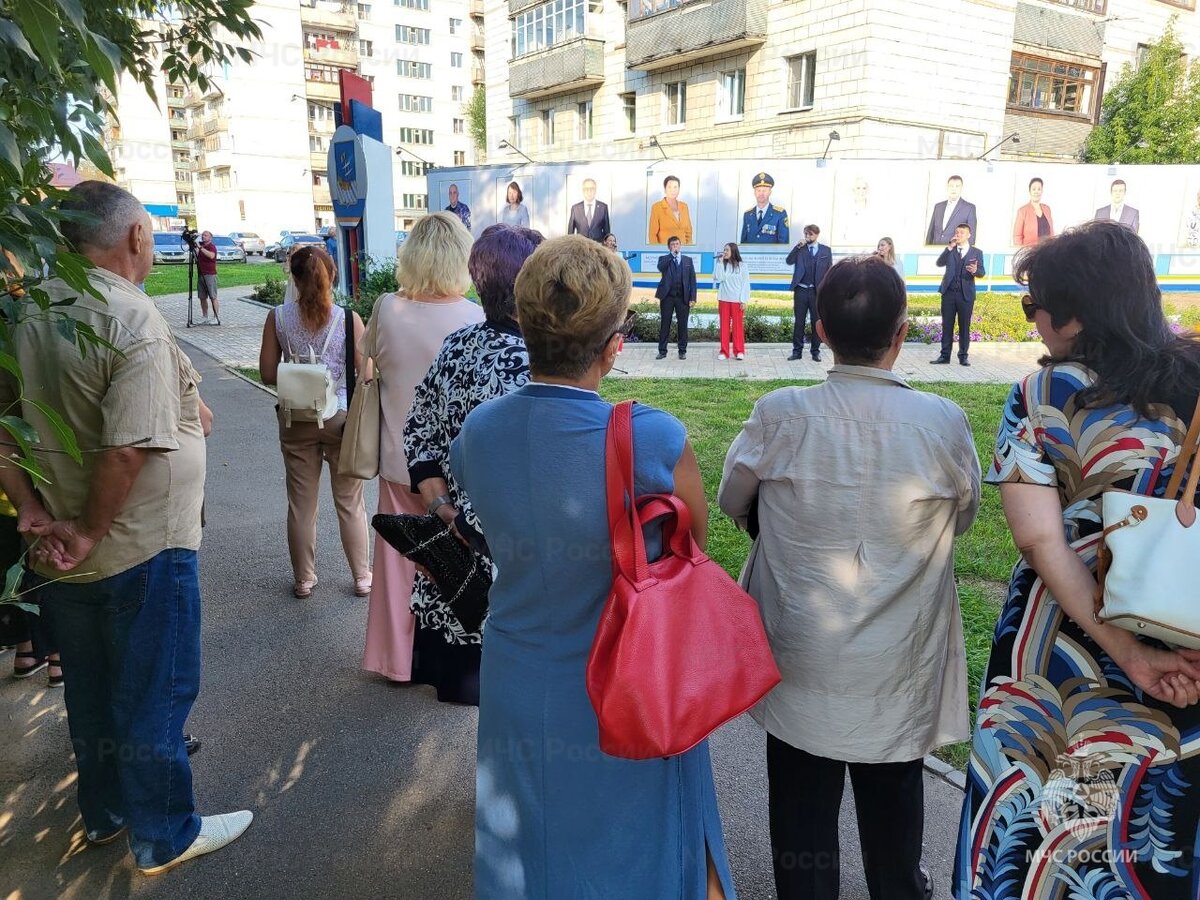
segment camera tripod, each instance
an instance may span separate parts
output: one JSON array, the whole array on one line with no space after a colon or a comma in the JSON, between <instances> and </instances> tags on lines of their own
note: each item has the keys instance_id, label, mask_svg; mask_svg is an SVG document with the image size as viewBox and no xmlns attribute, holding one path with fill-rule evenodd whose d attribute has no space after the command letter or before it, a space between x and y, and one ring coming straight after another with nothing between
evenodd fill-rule
<instances>
[{"instance_id":1,"label":"camera tripod","mask_svg":"<svg viewBox=\"0 0 1200 900\"><path fill-rule=\"evenodd\" d=\"M181 236L181 244L188 250L188 306L186 327L190 328L198 324L194 321L193 310L193 303L196 291L196 282L198 278L197 241L196 231L185 230ZM217 325L221 324L214 301L213 310Z\"/></svg>"}]
</instances>

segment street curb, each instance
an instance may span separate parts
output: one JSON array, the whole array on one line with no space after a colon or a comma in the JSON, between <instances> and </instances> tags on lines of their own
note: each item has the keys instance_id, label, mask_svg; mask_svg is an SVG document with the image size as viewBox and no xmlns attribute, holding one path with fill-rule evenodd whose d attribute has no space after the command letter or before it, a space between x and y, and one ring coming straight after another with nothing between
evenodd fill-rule
<instances>
[{"instance_id":1,"label":"street curb","mask_svg":"<svg viewBox=\"0 0 1200 900\"><path fill-rule=\"evenodd\" d=\"M924 759L924 768L929 772L957 789L965 792L966 782L964 773L931 755L927 755Z\"/></svg>"},{"instance_id":2,"label":"street curb","mask_svg":"<svg viewBox=\"0 0 1200 900\"><path fill-rule=\"evenodd\" d=\"M226 363L216 360L225 370L229 374L255 387L272 396L277 396L277 392L273 389L254 380L238 372L235 367ZM216 357L209 357L215 359Z\"/></svg>"}]
</instances>

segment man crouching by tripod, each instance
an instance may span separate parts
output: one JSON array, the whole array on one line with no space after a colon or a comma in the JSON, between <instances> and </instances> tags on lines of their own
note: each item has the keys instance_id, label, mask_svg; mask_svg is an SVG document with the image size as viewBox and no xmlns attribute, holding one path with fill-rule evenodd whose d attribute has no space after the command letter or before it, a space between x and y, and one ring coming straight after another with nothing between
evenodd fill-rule
<instances>
[{"instance_id":1,"label":"man crouching by tripod","mask_svg":"<svg viewBox=\"0 0 1200 900\"><path fill-rule=\"evenodd\" d=\"M202 316L199 324L220 325L220 319L217 278L217 251L211 231L206 230L201 235L201 239L197 246L196 260L199 278L198 293ZM208 303L211 298L214 318L209 318Z\"/></svg>"}]
</instances>

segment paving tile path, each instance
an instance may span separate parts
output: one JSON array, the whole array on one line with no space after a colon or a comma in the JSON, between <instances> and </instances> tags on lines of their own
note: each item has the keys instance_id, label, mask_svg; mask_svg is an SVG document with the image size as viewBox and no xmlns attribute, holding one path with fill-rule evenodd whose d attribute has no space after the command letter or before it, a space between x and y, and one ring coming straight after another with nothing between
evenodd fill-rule
<instances>
[{"instance_id":1,"label":"paving tile path","mask_svg":"<svg viewBox=\"0 0 1200 900\"><path fill-rule=\"evenodd\" d=\"M821 379L832 364L832 354L826 349L821 363L814 362L807 356L801 361L789 362L790 344L752 344L745 360L718 360L716 343L692 343L686 360L679 360L673 346L666 360L656 360L656 346L650 343L627 344L618 361L614 377L677 378L733 378L753 380ZM229 366L257 366L262 327L268 308L238 297L237 288L222 301L222 325L187 327L186 293L155 297L156 304L170 322L179 340ZM894 371L906 379L923 382L986 383L1011 383L1033 370L1045 349L1041 343L973 343L968 368L954 362L946 366L930 366L929 361L937 355L937 348L913 342L904 346Z\"/></svg>"}]
</instances>

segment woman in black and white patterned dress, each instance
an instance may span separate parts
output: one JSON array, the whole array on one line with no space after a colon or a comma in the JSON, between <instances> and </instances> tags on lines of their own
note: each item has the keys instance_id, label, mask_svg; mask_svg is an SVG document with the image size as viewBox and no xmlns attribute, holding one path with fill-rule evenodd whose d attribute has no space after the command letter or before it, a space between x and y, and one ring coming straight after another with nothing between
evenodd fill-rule
<instances>
[{"instance_id":1,"label":"woman in black and white patterned dress","mask_svg":"<svg viewBox=\"0 0 1200 900\"><path fill-rule=\"evenodd\" d=\"M468 266L486 316L485 322L465 327L448 336L423 382L418 386L405 428L404 445L413 491L419 491L424 504L457 530L477 550L486 555L486 544L471 504L449 471L449 450L467 415L483 402L510 393L529 381L528 353L515 318L514 283L521 266L543 238L536 230L497 224L485 230L472 249ZM440 701L478 704L481 633L465 633L430 580L418 573L411 600L416 622L413 655L412 681L435 686Z\"/></svg>"}]
</instances>

